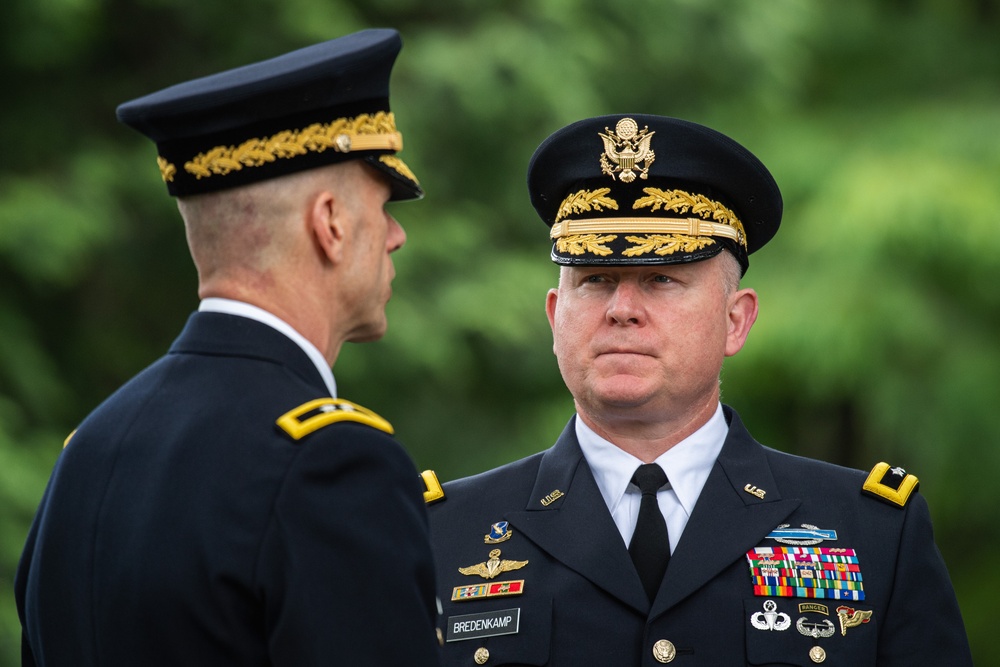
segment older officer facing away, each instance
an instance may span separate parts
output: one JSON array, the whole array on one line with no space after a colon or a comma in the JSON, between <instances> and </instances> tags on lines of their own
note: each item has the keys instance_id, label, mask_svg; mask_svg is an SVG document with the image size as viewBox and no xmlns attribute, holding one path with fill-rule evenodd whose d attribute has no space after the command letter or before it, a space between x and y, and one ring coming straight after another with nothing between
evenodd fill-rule
<instances>
[{"instance_id":1,"label":"older officer facing away","mask_svg":"<svg viewBox=\"0 0 1000 667\"><path fill-rule=\"evenodd\" d=\"M423 194L412 173L396 155L403 142L389 107L389 75L402 43L394 30L369 30L160 91L118 107L118 117L156 142L163 179L179 206L199 279L201 304L167 354L118 390L78 426L56 465L25 546L17 577L16 597L23 630L23 664L46 667L398 665L435 666L439 660L432 560L420 479L386 419L338 397L331 369L344 342L377 340L386 330L385 307L394 273L391 256L405 241L405 232L384 208L387 201L418 198Z\"/></svg>"},{"instance_id":2,"label":"older officer facing away","mask_svg":"<svg viewBox=\"0 0 1000 667\"><path fill-rule=\"evenodd\" d=\"M883 462L867 473L780 453L755 442L734 410L720 403L719 379L724 358L739 353L759 312L756 292L739 286L749 257L776 234L783 208L779 190L765 166L737 142L706 127L666 117L626 114L584 120L557 131L538 148L529 166L528 183L532 203L551 231L553 260L561 267L558 288L548 292L546 308L560 370L578 411L552 448L498 469L444 485L444 497L430 507L447 665L649 666L659 664L723 667L738 665L963 666L972 664L961 617L946 569L932 538L928 509L913 475Z\"/></svg>"}]
</instances>

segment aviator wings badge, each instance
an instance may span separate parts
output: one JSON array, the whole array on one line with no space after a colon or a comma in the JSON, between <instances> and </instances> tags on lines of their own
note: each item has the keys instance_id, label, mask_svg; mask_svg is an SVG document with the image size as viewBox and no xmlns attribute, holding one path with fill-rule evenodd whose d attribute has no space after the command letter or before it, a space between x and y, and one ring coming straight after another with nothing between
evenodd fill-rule
<instances>
[{"instance_id":1,"label":"aviator wings badge","mask_svg":"<svg viewBox=\"0 0 1000 667\"><path fill-rule=\"evenodd\" d=\"M502 573L521 568L528 564L528 561L502 560L499 557L501 553L500 549L492 549L489 554L489 559L485 562L467 567L462 567L458 568L460 573L468 576L478 575L488 580L493 578Z\"/></svg>"},{"instance_id":2,"label":"aviator wings badge","mask_svg":"<svg viewBox=\"0 0 1000 667\"><path fill-rule=\"evenodd\" d=\"M606 127L606 134L598 132L604 143L604 153L600 159L602 172L614 178L616 173L620 173L618 179L624 183L630 183L636 179L636 169L640 179L647 179L649 169L655 158L654 152L650 147L650 141L655 132L650 132L647 126L640 131L636 122L630 118L622 118L616 125L614 134Z\"/></svg>"}]
</instances>

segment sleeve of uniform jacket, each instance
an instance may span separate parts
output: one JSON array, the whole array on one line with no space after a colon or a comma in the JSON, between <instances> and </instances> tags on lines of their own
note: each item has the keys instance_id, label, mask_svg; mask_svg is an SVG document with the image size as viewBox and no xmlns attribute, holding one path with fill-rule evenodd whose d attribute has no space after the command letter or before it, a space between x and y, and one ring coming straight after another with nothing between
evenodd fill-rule
<instances>
[{"instance_id":1,"label":"sleeve of uniform jacket","mask_svg":"<svg viewBox=\"0 0 1000 667\"><path fill-rule=\"evenodd\" d=\"M915 494L906 507L897 555L893 593L881 624L878 660L879 667L913 667L919 665L948 665L952 667L971 667L973 663L960 611L944 561L935 543L927 503L921 494Z\"/></svg>"},{"instance_id":2,"label":"sleeve of uniform jacket","mask_svg":"<svg viewBox=\"0 0 1000 667\"><path fill-rule=\"evenodd\" d=\"M326 427L304 438L276 498L271 519L262 543L258 569L259 592L265 599L271 661L277 667L307 667L315 665L398 665L400 661L420 667L438 665L434 580L427 519L417 472L408 456L394 439L366 425L346 423Z\"/></svg>"}]
</instances>

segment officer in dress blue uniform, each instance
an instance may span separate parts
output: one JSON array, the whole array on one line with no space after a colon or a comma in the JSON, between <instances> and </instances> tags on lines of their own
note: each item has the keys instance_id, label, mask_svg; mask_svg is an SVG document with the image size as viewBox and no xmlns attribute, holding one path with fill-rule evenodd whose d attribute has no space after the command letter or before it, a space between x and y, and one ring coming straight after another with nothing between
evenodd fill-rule
<instances>
[{"instance_id":1,"label":"officer in dress blue uniform","mask_svg":"<svg viewBox=\"0 0 1000 667\"><path fill-rule=\"evenodd\" d=\"M387 201L419 198L423 191L397 154L403 143L389 107L388 80L402 41L393 29L364 31L163 90L119 106L118 118L155 141L163 180L178 201L198 275L201 304L167 354L119 389L83 421L64 446L30 531L16 578L16 599L23 630L23 665L39 667L357 665L437 665L439 661L432 559L425 506L418 475L385 418L338 397L331 368L344 342L374 340L383 334L393 269L390 254L404 244L405 232L383 208Z\"/></svg>"},{"instance_id":2,"label":"officer in dress blue uniform","mask_svg":"<svg viewBox=\"0 0 1000 667\"><path fill-rule=\"evenodd\" d=\"M720 403L719 379L723 358L738 353L757 315L757 294L738 285L752 254L776 234L782 211L781 193L763 163L735 141L708 128L672 118L626 114L583 120L556 132L537 149L528 169L531 202L550 229L553 261L561 267L558 288L549 292L546 305L559 366L577 410L553 448L486 473L445 484L431 499L431 525L437 568L446 665L652 666L815 665L902 667L972 664L963 623L915 476L883 462L867 473L782 453L755 442L733 409Z\"/></svg>"}]
</instances>

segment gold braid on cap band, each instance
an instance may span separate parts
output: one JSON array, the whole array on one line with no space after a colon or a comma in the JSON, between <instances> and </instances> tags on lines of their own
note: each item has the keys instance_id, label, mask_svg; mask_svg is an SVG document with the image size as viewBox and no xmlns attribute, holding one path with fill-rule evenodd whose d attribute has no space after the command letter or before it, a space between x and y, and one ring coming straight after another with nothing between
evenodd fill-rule
<instances>
[{"instance_id":1,"label":"gold braid on cap band","mask_svg":"<svg viewBox=\"0 0 1000 667\"><path fill-rule=\"evenodd\" d=\"M377 157L379 161L415 183L419 183L418 179L409 167L399 158L394 155L381 155Z\"/></svg>"},{"instance_id":2,"label":"gold braid on cap band","mask_svg":"<svg viewBox=\"0 0 1000 667\"><path fill-rule=\"evenodd\" d=\"M224 175L241 170L245 167L257 167L274 161L279 158L286 159L314 152L319 153L329 149L344 153L366 150L391 150L398 151L402 149L402 135L396 129L393 112L380 111L373 115L364 114L351 118L339 118L329 123L316 123L300 130L285 130L266 138L249 139L238 146L218 146L199 154L184 164L184 170L199 179L217 175ZM176 167L161 157L158 161L164 182L172 182Z\"/></svg>"},{"instance_id":3,"label":"gold braid on cap band","mask_svg":"<svg viewBox=\"0 0 1000 667\"><path fill-rule=\"evenodd\" d=\"M639 245L622 252L628 257L654 251L658 254L671 254L678 251L692 251L713 244L711 237L729 238L746 248L746 237L742 223L729 208L702 195L696 195L679 190L664 191L654 188L643 188L647 196L637 199L632 206L633 210L645 208L656 211L661 208L679 213L692 213L709 217L717 222L698 217L676 218L643 218L637 217L591 218L584 220L559 220L570 214L582 211L601 210L601 205L617 210L617 204L606 195L611 191L606 188L594 191L582 190L566 198L560 207L550 233L551 238L560 240L560 245L566 245L567 237L586 238L593 243L595 235L618 231L650 235L645 237L631 236L625 239Z\"/></svg>"}]
</instances>

